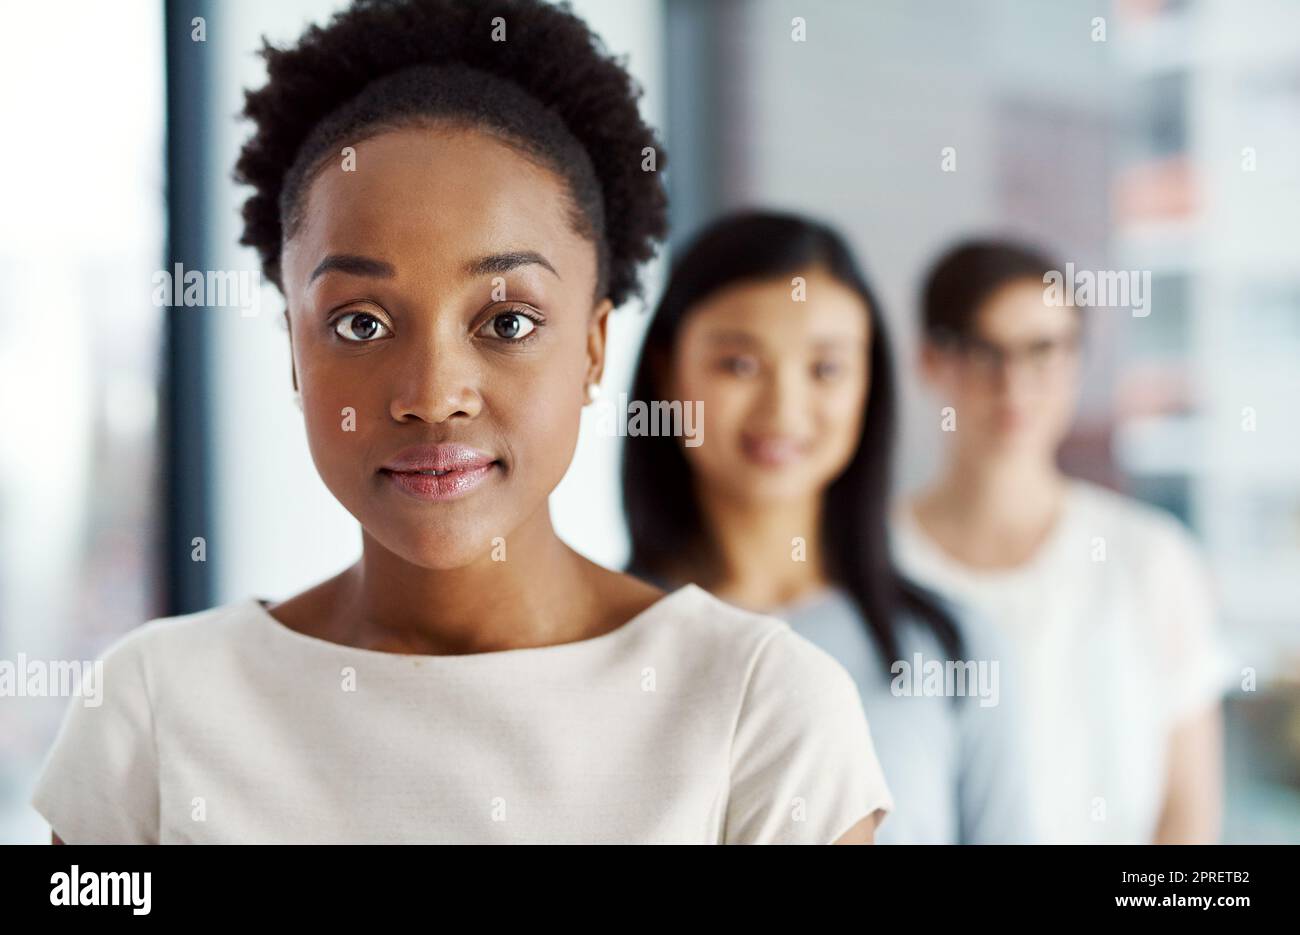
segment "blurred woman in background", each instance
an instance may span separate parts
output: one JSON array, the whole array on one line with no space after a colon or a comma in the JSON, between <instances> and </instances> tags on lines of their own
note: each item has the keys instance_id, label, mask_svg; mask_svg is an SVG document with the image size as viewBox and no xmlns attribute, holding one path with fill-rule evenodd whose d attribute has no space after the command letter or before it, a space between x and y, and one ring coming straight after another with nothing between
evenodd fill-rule
<instances>
[{"instance_id":1,"label":"blurred woman in background","mask_svg":"<svg viewBox=\"0 0 1300 935\"><path fill-rule=\"evenodd\" d=\"M894 538L901 567L918 580L980 611L1013 640L1026 667L1033 812L1049 841L1064 843L1210 842L1218 836L1221 805L1221 730L1219 697L1229 673L1212 637L1212 599L1191 539L1176 521L1153 508L1067 476L1057 466L1056 453L1068 432L1080 387L1081 311L1048 302L1044 274L1062 267L1033 251L1002 243L968 243L944 255L931 270L923 292L923 372L940 397L949 443L939 479L893 512Z\"/></svg>"},{"instance_id":2,"label":"blurred woman in background","mask_svg":"<svg viewBox=\"0 0 1300 935\"><path fill-rule=\"evenodd\" d=\"M1024 808L1026 790L1008 662L995 632L955 616L893 570L886 535L894 414L893 366L879 306L842 239L825 225L785 214L751 213L723 219L705 230L679 259L650 326L635 377L633 399L700 401L706 429L698 446L662 434L628 437L623 468L623 491L632 542L631 571L665 587L695 583L737 606L782 618L845 665L858 684L878 755L895 796L895 811L878 831L878 842L1014 842L1034 839ZM964 655L1000 666L999 697L913 693L911 677L894 676L920 662L958 660Z\"/></svg>"}]
</instances>

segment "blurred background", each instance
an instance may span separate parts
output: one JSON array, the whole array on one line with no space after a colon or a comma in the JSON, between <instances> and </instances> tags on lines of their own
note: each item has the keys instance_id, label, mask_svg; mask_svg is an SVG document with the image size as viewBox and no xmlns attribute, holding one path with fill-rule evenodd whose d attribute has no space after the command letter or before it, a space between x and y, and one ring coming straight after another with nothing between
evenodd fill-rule
<instances>
[{"instance_id":1,"label":"blurred background","mask_svg":"<svg viewBox=\"0 0 1300 935\"><path fill-rule=\"evenodd\" d=\"M1276 0L576 0L573 5L642 83L644 112L666 142L674 245L721 211L753 205L794 209L833 221L854 243L882 299L904 367L900 490L923 484L936 465L933 401L915 383L916 295L925 264L957 237L995 232L1034 239L1083 267L1153 271L1151 316L1099 315L1090 331L1084 404L1064 458L1071 471L1172 510L1199 538L1214 572L1225 642L1259 674L1259 689L1229 701L1226 842L1300 842L1300 272L1300 2ZM255 256L237 245L242 192L229 177L247 128L237 118L244 88L261 84L260 37L285 43L344 4L335 0L207 0L41 3L5 0L0 38L0 98L7 139L0 149L0 391L6 427L0 438L0 659L89 659L141 621L247 597L283 598L344 568L360 553L358 528L318 481L292 401L282 299L268 285L255 317L236 309L160 308L153 303L154 273L172 268L256 271ZM551 509L560 535L592 559L617 566L627 554L617 489L618 442L588 426ZM0 842L48 841L48 830L26 799L68 699L0 697ZM626 390L648 310L636 303L612 319L605 396ZM663 256L647 271L651 303L663 278ZM193 537L206 539L206 562L191 561ZM1256 413L1258 432L1239 431L1246 406ZM806 42L791 41L793 18L805 19ZM941 171L944 148L956 150L956 172Z\"/></svg>"}]
</instances>

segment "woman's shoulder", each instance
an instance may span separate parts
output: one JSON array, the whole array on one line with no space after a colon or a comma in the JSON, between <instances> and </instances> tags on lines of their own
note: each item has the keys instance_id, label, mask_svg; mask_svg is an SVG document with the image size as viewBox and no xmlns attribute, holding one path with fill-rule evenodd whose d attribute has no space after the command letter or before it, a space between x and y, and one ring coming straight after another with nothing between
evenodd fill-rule
<instances>
[{"instance_id":1,"label":"woman's shoulder","mask_svg":"<svg viewBox=\"0 0 1300 935\"><path fill-rule=\"evenodd\" d=\"M933 607L951 623L960 641L963 656L967 658L984 658L997 657L1011 650L1012 640L989 614L973 603L951 594L927 590L926 595ZM903 633L919 634L916 639L923 640L933 647L937 647L940 641L933 624L914 611L903 615Z\"/></svg>"},{"instance_id":2,"label":"woman's shoulder","mask_svg":"<svg viewBox=\"0 0 1300 935\"><path fill-rule=\"evenodd\" d=\"M186 614L152 618L115 638L101 651L100 656L105 662L143 661L151 665L201 657L206 654L208 658L223 645L230 645L236 637L257 623L260 609L254 599L249 598Z\"/></svg>"},{"instance_id":3,"label":"woman's shoulder","mask_svg":"<svg viewBox=\"0 0 1300 935\"><path fill-rule=\"evenodd\" d=\"M793 688L850 677L835 658L811 641L801 636L784 619L733 605L696 584L686 584L669 593L661 602L665 625L646 628L652 638L673 640L699 657L716 660L716 664L740 672L747 686L757 679Z\"/></svg>"},{"instance_id":4,"label":"woman's shoulder","mask_svg":"<svg viewBox=\"0 0 1300 935\"><path fill-rule=\"evenodd\" d=\"M791 629L785 621L728 603L696 584L688 583L667 592L649 611L659 618L657 626L648 630L653 636L696 642L710 642L734 647L740 645L756 648L778 632Z\"/></svg>"}]
</instances>

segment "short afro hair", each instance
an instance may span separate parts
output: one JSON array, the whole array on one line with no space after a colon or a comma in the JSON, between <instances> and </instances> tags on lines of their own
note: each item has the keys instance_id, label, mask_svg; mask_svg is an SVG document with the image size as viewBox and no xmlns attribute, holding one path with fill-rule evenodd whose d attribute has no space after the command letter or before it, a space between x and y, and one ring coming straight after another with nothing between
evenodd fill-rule
<instances>
[{"instance_id":1,"label":"short afro hair","mask_svg":"<svg viewBox=\"0 0 1300 935\"><path fill-rule=\"evenodd\" d=\"M482 128L563 177L569 189L575 230L596 244L599 297L608 296L616 306L641 293L638 265L653 256L667 229L667 199L658 170L667 165L661 144L639 114L640 87L568 5L532 0L356 0L324 26L310 26L293 47L277 48L262 40L269 81L261 89L246 92L244 113L256 126L235 164L235 180L254 189L243 206L243 243L257 249L265 274L282 290L280 250L300 219L306 187L341 142L354 143L388 129L439 122ZM641 168L648 149L655 155L653 172ZM506 41L493 40L503 27Z\"/></svg>"}]
</instances>

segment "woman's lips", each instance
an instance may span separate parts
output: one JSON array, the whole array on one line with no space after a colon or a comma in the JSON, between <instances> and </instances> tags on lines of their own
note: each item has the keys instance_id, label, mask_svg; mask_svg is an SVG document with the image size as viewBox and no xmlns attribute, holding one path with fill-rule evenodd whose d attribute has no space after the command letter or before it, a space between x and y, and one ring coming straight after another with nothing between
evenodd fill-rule
<instances>
[{"instance_id":1,"label":"woman's lips","mask_svg":"<svg viewBox=\"0 0 1300 935\"><path fill-rule=\"evenodd\" d=\"M744 435L742 439L742 451L749 460L763 467L780 467L789 465L803 458L807 452L808 445L796 439L779 436L756 436Z\"/></svg>"},{"instance_id":2,"label":"woman's lips","mask_svg":"<svg viewBox=\"0 0 1300 935\"><path fill-rule=\"evenodd\" d=\"M399 490L418 499L429 501L440 501L453 499L466 494L478 487L496 467L495 461L472 468L452 470L439 474L408 471L394 471L386 469L381 471Z\"/></svg>"},{"instance_id":3,"label":"woman's lips","mask_svg":"<svg viewBox=\"0 0 1300 935\"><path fill-rule=\"evenodd\" d=\"M440 444L408 447L390 458L379 471L402 492L421 500L432 501L448 500L465 495L481 485L499 463L489 455L469 446L457 444Z\"/></svg>"}]
</instances>

